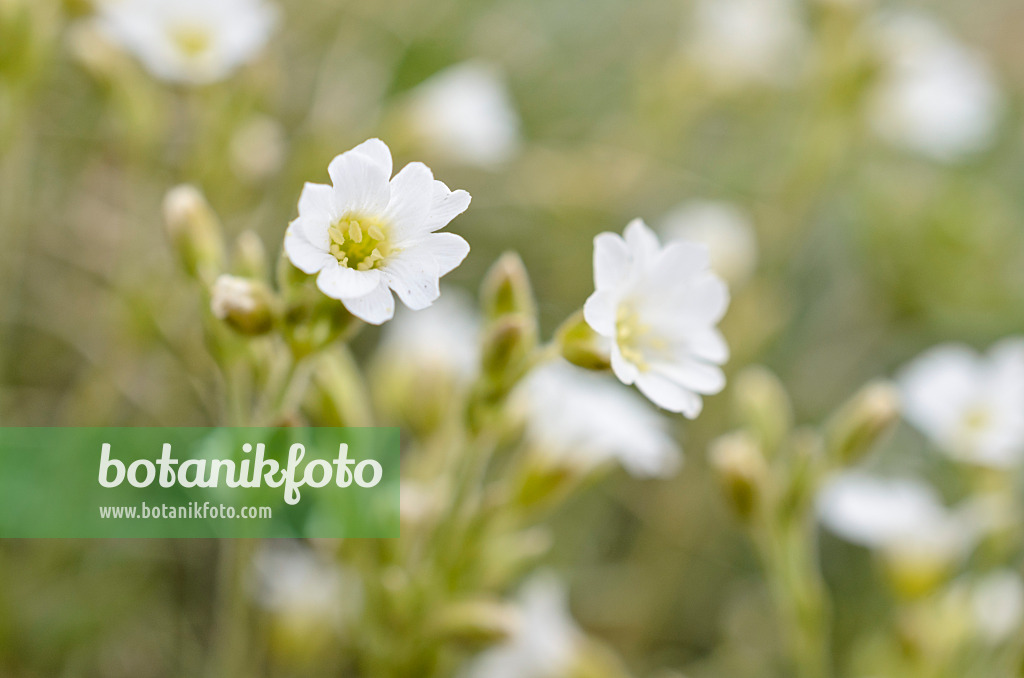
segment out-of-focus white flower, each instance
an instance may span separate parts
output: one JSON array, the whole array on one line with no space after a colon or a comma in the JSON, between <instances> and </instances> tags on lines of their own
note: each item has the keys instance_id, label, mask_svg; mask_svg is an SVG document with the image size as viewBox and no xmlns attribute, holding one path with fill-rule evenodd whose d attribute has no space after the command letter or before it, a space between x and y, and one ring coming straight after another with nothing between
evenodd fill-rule
<instances>
[{"instance_id":1,"label":"out-of-focus white flower","mask_svg":"<svg viewBox=\"0 0 1024 678\"><path fill-rule=\"evenodd\" d=\"M223 79L238 67L253 58L267 42L277 20L277 7L263 0L123 0L116 2L102 2L98 8L97 22L106 35L135 55L151 73L164 80L194 84L206 84Z\"/></svg>"},{"instance_id":2,"label":"out-of-focus white flower","mask_svg":"<svg viewBox=\"0 0 1024 678\"><path fill-rule=\"evenodd\" d=\"M719 366L728 360L728 346L716 327L728 307L729 294L725 283L711 271L709 248L696 243L672 242L663 247L654 232L638 218L627 226L623 237L610 233L602 233L595 238L594 265L595 290L584 306L585 321L599 334L611 341L611 366L617 377L627 385L635 384L643 394L662 408L694 418L701 412L703 404L701 396L718 393L724 387L725 377Z\"/></svg>"},{"instance_id":3,"label":"out-of-focus white flower","mask_svg":"<svg viewBox=\"0 0 1024 678\"><path fill-rule=\"evenodd\" d=\"M453 66L433 76L411 92L408 111L414 131L433 152L458 162L487 167L498 165L512 157L518 149L520 138L520 122L500 70L493 65L483 62L471 61Z\"/></svg>"},{"instance_id":4,"label":"out-of-focus white flower","mask_svg":"<svg viewBox=\"0 0 1024 678\"><path fill-rule=\"evenodd\" d=\"M1006 640L1018 632L1024 619L1024 583L1018 573L1010 570L999 570L988 574L974 585L971 600L976 626L982 638L992 644L997 644Z\"/></svg>"},{"instance_id":5,"label":"out-of-focus white flower","mask_svg":"<svg viewBox=\"0 0 1024 678\"><path fill-rule=\"evenodd\" d=\"M739 87L749 83L764 84L778 84L791 80L797 74L806 39L806 31L796 5L790 0L700 0L696 7L692 37L689 47L690 56L698 66L713 78L715 84L726 89Z\"/></svg>"},{"instance_id":6,"label":"out-of-focus white flower","mask_svg":"<svg viewBox=\"0 0 1024 678\"><path fill-rule=\"evenodd\" d=\"M959 43L928 16L913 11L890 15L880 28L878 38L884 72L869 99L868 112L870 125L884 140L941 161L951 161L968 154L984 150L992 141L1005 102L995 76L982 54Z\"/></svg>"},{"instance_id":7,"label":"out-of-focus white flower","mask_svg":"<svg viewBox=\"0 0 1024 678\"><path fill-rule=\"evenodd\" d=\"M472 305L464 296L450 290L428 309L421 312L401 312L388 327L380 346L377 357L383 364L402 364L406 369L434 375L441 373L451 376L461 382L466 382L474 376L479 366L479 344L481 325Z\"/></svg>"},{"instance_id":8,"label":"out-of-focus white flower","mask_svg":"<svg viewBox=\"0 0 1024 678\"><path fill-rule=\"evenodd\" d=\"M558 361L539 368L530 375L518 393L518 399L526 413L526 436L531 447L551 461L586 471L610 460L617 460L631 474L642 477L667 476L678 470L681 459L680 450L668 433L666 422L640 398L620 385L563 361Z\"/></svg>"},{"instance_id":9,"label":"out-of-focus white flower","mask_svg":"<svg viewBox=\"0 0 1024 678\"><path fill-rule=\"evenodd\" d=\"M409 163L391 179L392 159L389 148L379 139L372 139L335 158L327 168L334 186L306 183L298 202L299 217L290 224L285 237L285 252L294 265L308 274L318 274L317 285L327 296L341 300L349 312L370 324L382 324L394 315L392 289L409 309L420 310L430 306L440 295L439 278L457 267L469 252L469 245L458 234L436 232L469 207L470 195L462 190L451 191L444 183L435 180L430 169L422 163Z\"/></svg>"},{"instance_id":10,"label":"out-of-focus white flower","mask_svg":"<svg viewBox=\"0 0 1024 678\"><path fill-rule=\"evenodd\" d=\"M278 618L293 631L311 630L325 625L337 629L343 621L345 610L360 606L361 593L356 585L345 586L342 574L338 569L320 558L314 551L291 542L269 542L254 555L249 576L249 591L258 605Z\"/></svg>"},{"instance_id":11,"label":"out-of-focus white flower","mask_svg":"<svg viewBox=\"0 0 1024 678\"><path fill-rule=\"evenodd\" d=\"M1004 340L993 347L987 356L981 356L967 346L951 344L936 347L926 352L905 368L899 378L903 394L907 419L928 436L948 455L959 460L992 467L1006 467L1019 463L1024 455L1024 338Z\"/></svg>"},{"instance_id":12,"label":"out-of-focus white flower","mask_svg":"<svg viewBox=\"0 0 1024 678\"><path fill-rule=\"evenodd\" d=\"M691 201L678 206L664 218L661 230L667 240L681 239L704 244L709 248L712 268L730 284L741 284L749 279L757 264L758 251L756 238L751 220L745 212L736 206L728 203L712 201Z\"/></svg>"},{"instance_id":13,"label":"out-of-focus white flower","mask_svg":"<svg viewBox=\"0 0 1024 678\"><path fill-rule=\"evenodd\" d=\"M892 556L919 561L947 562L964 553L978 536L978 531L968 516L946 509L936 492L929 486L917 480L876 478L857 471L852 471L835 476L821 491L817 499L819 516L828 528L846 540L880 550Z\"/></svg>"},{"instance_id":14,"label":"out-of-focus white flower","mask_svg":"<svg viewBox=\"0 0 1024 678\"><path fill-rule=\"evenodd\" d=\"M562 585L550 575L538 575L523 585L519 595L519 603L521 618L517 632L505 643L478 656L470 665L463 678L554 678L568 674L579 652L581 633L569 613L565 591Z\"/></svg>"}]
</instances>

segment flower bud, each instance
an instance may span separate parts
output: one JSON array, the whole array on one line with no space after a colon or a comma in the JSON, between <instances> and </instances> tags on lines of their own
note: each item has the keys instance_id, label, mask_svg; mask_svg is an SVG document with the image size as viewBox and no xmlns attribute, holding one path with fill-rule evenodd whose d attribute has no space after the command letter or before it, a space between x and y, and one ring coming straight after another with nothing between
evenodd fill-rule
<instances>
[{"instance_id":1,"label":"flower bud","mask_svg":"<svg viewBox=\"0 0 1024 678\"><path fill-rule=\"evenodd\" d=\"M482 373L485 382L489 385L492 397L506 394L527 370L529 362L537 343L537 329L535 319L519 313L500 318L490 326L485 334L481 359Z\"/></svg>"},{"instance_id":2,"label":"flower bud","mask_svg":"<svg viewBox=\"0 0 1024 678\"><path fill-rule=\"evenodd\" d=\"M505 315L522 314L532 317L536 316L536 305L534 301L532 289L526 269L518 254L506 251L492 266L483 280L480 296L485 318L490 321Z\"/></svg>"},{"instance_id":3,"label":"flower bud","mask_svg":"<svg viewBox=\"0 0 1024 678\"><path fill-rule=\"evenodd\" d=\"M265 334L273 328L275 300L272 291L264 284L259 281L222 274L215 282L211 290L211 312L241 334L252 335Z\"/></svg>"},{"instance_id":4,"label":"flower bud","mask_svg":"<svg viewBox=\"0 0 1024 678\"><path fill-rule=\"evenodd\" d=\"M826 430L826 448L831 459L843 465L849 465L857 462L869 453L895 425L900 415L900 400L898 390L891 382L880 381L869 384L863 388L833 416Z\"/></svg>"},{"instance_id":5,"label":"flower bud","mask_svg":"<svg viewBox=\"0 0 1024 678\"><path fill-rule=\"evenodd\" d=\"M567 319L556 332L556 342L563 358L573 364L586 369L595 370L605 370L610 368L610 354L607 341L597 334L584 319L583 311L579 310Z\"/></svg>"},{"instance_id":6,"label":"flower bud","mask_svg":"<svg viewBox=\"0 0 1024 678\"><path fill-rule=\"evenodd\" d=\"M267 253L262 239L253 230L245 230L236 238L233 256L233 271L236 275L263 280L267 278L268 272Z\"/></svg>"},{"instance_id":7,"label":"flower bud","mask_svg":"<svg viewBox=\"0 0 1024 678\"><path fill-rule=\"evenodd\" d=\"M481 598L450 603L441 608L432 621L431 628L436 637L445 640L452 640L475 645L491 644L505 640L512 636L521 624L521 615L514 606L500 601Z\"/></svg>"},{"instance_id":8,"label":"flower bud","mask_svg":"<svg viewBox=\"0 0 1024 678\"><path fill-rule=\"evenodd\" d=\"M735 409L742 424L755 435L765 453L770 455L775 452L786 437L793 424L792 406L787 392L780 380L767 367L753 366L744 370L736 377L733 388Z\"/></svg>"},{"instance_id":9,"label":"flower bud","mask_svg":"<svg viewBox=\"0 0 1024 678\"><path fill-rule=\"evenodd\" d=\"M163 208L167 232L187 272L209 285L223 270L225 257L221 226L219 220L199 190L192 185L181 185L169 191L164 199Z\"/></svg>"},{"instance_id":10,"label":"flower bud","mask_svg":"<svg viewBox=\"0 0 1024 678\"><path fill-rule=\"evenodd\" d=\"M757 442L748 432L736 432L720 437L711 444L709 455L711 465L718 477L727 499L739 517L744 520L750 519L763 499L765 486L768 476L768 468L762 451Z\"/></svg>"}]
</instances>

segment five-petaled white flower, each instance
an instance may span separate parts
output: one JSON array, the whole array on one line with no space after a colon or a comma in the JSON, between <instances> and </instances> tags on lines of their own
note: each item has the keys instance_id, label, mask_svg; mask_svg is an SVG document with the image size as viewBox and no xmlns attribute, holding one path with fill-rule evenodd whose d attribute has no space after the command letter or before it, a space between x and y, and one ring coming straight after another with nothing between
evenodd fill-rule
<instances>
[{"instance_id":1,"label":"five-petaled white flower","mask_svg":"<svg viewBox=\"0 0 1024 678\"><path fill-rule=\"evenodd\" d=\"M223 79L239 66L248 61L265 45L277 20L277 7L262 0L123 0L100 4L98 14L99 27L107 36L134 54L152 74L164 80L193 84L206 84Z\"/></svg>"},{"instance_id":2,"label":"five-petaled white flower","mask_svg":"<svg viewBox=\"0 0 1024 678\"><path fill-rule=\"evenodd\" d=\"M688 45L689 52L696 65L707 73L716 87L731 90L750 83L771 85L785 83L798 74L807 38L797 3L792 0L701 0L695 4L694 24Z\"/></svg>"},{"instance_id":3,"label":"five-petaled white flower","mask_svg":"<svg viewBox=\"0 0 1024 678\"><path fill-rule=\"evenodd\" d=\"M299 200L299 217L289 225L284 244L285 252L294 265L308 274L318 274L317 285L326 295L341 300L350 313L370 324L380 324L394 317L393 289L406 306L417 311L430 306L440 295L439 278L457 267L470 251L468 243L453 233L435 233L468 208L471 197L465 190L451 191L445 184L434 179L430 169L422 163L410 163L391 179L392 159L389 148L379 139L372 139L336 157L327 168L334 186L306 183Z\"/></svg>"},{"instance_id":4,"label":"five-petaled white flower","mask_svg":"<svg viewBox=\"0 0 1024 678\"><path fill-rule=\"evenodd\" d=\"M251 595L259 606L300 630L308 631L324 624L335 629L340 625L349 607L358 606L362 591L351 576L347 582L345 574L315 552L296 543L283 540L263 547L254 555L248 577L248 587Z\"/></svg>"},{"instance_id":5,"label":"five-petaled white flower","mask_svg":"<svg viewBox=\"0 0 1024 678\"><path fill-rule=\"evenodd\" d=\"M878 38L883 64L882 77L872 91L868 107L869 120L876 133L885 140L940 161L951 161L986 148L993 139L1004 103L995 75L982 54L961 44L942 27L925 14L906 11L890 15L881 25Z\"/></svg>"},{"instance_id":6,"label":"five-petaled white flower","mask_svg":"<svg viewBox=\"0 0 1024 678\"><path fill-rule=\"evenodd\" d=\"M678 447L669 434L667 424L642 398L614 381L560 361L540 367L530 375L518 394L526 414L526 436L530 446L551 463L562 464L586 471L609 460L617 460L629 473L640 477L667 476L679 469L681 458Z\"/></svg>"},{"instance_id":7,"label":"five-petaled white flower","mask_svg":"<svg viewBox=\"0 0 1024 678\"><path fill-rule=\"evenodd\" d=\"M411 92L409 102L410 124L431 150L459 162L486 167L496 166L510 159L517 152L520 142L520 121L500 70L489 63L472 61L450 67L434 75Z\"/></svg>"},{"instance_id":8,"label":"five-petaled white flower","mask_svg":"<svg viewBox=\"0 0 1024 678\"><path fill-rule=\"evenodd\" d=\"M835 476L823 488L817 498L818 512L823 523L831 530L848 541L872 548L899 559L950 561L964 554L977 541L981 528L973 506L966 506L958 510L946 509L934 488L916 479L875 477L859 471L850 471Z\"/></svg>"},{"instance_id":9,"label":"five-petaled white flower","mask_svg":"<svg viewBox=\"0 0 1024 678\"><path fill-rule=\"evenodd\" d=\"M756 269L758 254L758 245L751 219L744 210L730 203L705 200L694 200L677 206L663 220L662 232L669 240L680 239L705 244L710 250L712 269L732 285L738 285L747 281Z\"/></svg>"},{"instance_id":10,"label":"five-petaled white flower","mask_svg":"<svg viewBox=\"0 0 1024 678\"><path fill-rule=\"evenodd\" d=\"M941 450L952 458L990 467L1005 467L1017 464L1024 458L1024 338L1004 340L992 348L987 356L981 356L969 347L955 344L938 346L924 353L903 370L899 378L903 394L907 419L930 438Z\"/></svg>"},{"instance_id":11,"label":"five-petaled white flower","mask_svg":"<svg viewBox=\"0 0 1024 678\"><path fill-rule=\"evenodd\" d=\"M595 291L587 301L584 310L585 319L592 328L611 342L611 365L617 377L627 385L636 384L641 392L661 408L695 418L703 406L701 395L717 394L724 387L725 377L719 366L728 360L728 346L716 326L728 306L729 294L725 283L711 271L708 247L695 243L678 241L662 246L653 231L638 218L626 227L624 237L604 232L595 238L594 265Z\"/></svg>"},{"instance_id":12,"label":"five-petaled white flower","mask_svg":"<svg viewBox=\"0 0 1024 678\"><path fill-rule=\"evenodd\" d=\"M550 574L540 574L533 577L523 585L518 598L521 619L516 633L504 643L484 652L471 662L464 674L465 678L549 678L571 674L578 656L583 636L568 610L566 591L561 583Z\"/></svg>"}]
</instances>

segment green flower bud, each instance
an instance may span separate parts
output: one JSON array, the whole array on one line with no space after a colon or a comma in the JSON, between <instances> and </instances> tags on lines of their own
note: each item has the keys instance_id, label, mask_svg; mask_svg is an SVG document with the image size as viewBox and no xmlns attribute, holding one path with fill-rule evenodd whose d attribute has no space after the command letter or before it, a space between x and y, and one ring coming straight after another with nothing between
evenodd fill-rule
<instances>
[{"instance_id":1,"label":"green flower bud","mask_svg":"<svg viewBox=\"0 0 1024 678\"><path fill-rule=\"evenodd\" d=\"M215 282L211 289L211 312L241 334L254 336L268 333L274 326L276 300L272 291L263 283L259 281L222 274Z\"/></svg>"},{"instance_id":2,"label":"green flower bud","mask_svg":"<svg viewBox=\"0 0 1024 678\"><path fill-rule=\"evenodd\" d=\"M582 310L579 310L562 323L556 334L556 342L563 358L580 367L592 370L605 370L610 368L610 353L606 342L585 321Z\"/></svg>"},{"instance_id":3,"label":"green flower bud","mask_svg":"<svg viewBox=\"0 0 1024 678\"><path fill-rule=\"evenodd\" d=\"M891 382L882 381L868 384L834 414L826 429L826 446L830 459L843 465L854 464L868 454L894 426L900 417L900 400L898 390Z\"/></svg>"},{"instance_id":4,"label":"green flower bud","mask_svg":"<svg viewBox=\"0 0 1024 678\"><path fill-rule=\"evenodd\" d=\"M481 286L480 296L485 319L493 320L506 315L520 314L536 317L536 307L530 282L526 269L519 255L513 252L505 252L492 266L486 275Z\"/></svg>"},{"instance_id":5,"label":"green flower bud","mask_svg":"<svg viewBox=\"0 0 1024 678\"><path fill-rule=\"evenodd\" d=\"M268 263L266 250L263 241L254 231L246 230L236 238L233 256L233 270L236 275L263 280L268 277Z\"/></svg>"},{"instance_id":6,"label":"green flower bud","mask_svg":"<svg viewBox=\"0 0 1024 678\"><path fill-rule=\"evenodd\" d=\"M745 521L750 519L758 509L764 498L766 485L768 480L768 467L762 451L756 439L746 432L735 432L718 438L710 446L709 459L729 503L739 517Z\"/></svg>"},{"instance_id":7,"label":"green flower bud","mask_svg":"<svg viewBox=\"0 0 1024 678\"><path fill-rule=\"evenodd\" d=\"M225 257L222 230L219 220L199 190L189 185L181 185L169 191L164 200L163 207L166 229L184 267L188 274L210 285L223 270Z\"/></svg>"},{"instance_id":8,"label":"green flower bud","mask_svg":"<svg viewBox=\"0 0 1024 678\"><path fill-rule=\"evenodd\" d=\"M501 317L489 327L484 337L481 362L484 383L488 385L489 397L500 397L508 393L527 370L537 344L537 331L536 322L531 316L517 314Z\"/></svg>"},{"instance_id":9,"label":"green flower bud","mask_svg":"<svg viewBox=\"0 0 1024 678\"><path fill-rule=\"evenodd\" d=\"M434 636L442 640L459 642L474 645L487 645L503 641L511 637L521 623L521 616L515 606L496 600L481 598L450 603L440 609L429 625Z\"/></svg>"},{"instance_id":10,"label":"green flower bud","mask_svg":"<svg viewBox=\"0 0 1024 678\"><path fill-rule=\"evenodd\" d=\"M742 424L755 435L766 454L771 455L777 450L788 434L793 424L792 406L787 392L780 380L769 369L759 366L754 366L743 370L735 379L733 388L735 409Z\"/></svg>"}]
</instances>

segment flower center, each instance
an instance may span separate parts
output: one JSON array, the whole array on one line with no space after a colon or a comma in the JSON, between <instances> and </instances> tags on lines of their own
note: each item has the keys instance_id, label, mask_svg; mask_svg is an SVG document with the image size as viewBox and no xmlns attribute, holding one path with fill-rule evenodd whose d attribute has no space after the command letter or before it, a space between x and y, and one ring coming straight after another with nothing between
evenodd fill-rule
<instances>
[{"instance_id":1,"label":"flower center","mask_svg":"<svg viewBox=\"0 0 1024 678\"><path fill-rule=\"evenodd\" d=\"M979 406L971 409L966 412L963 422L963 427L966 432L970 434L976 434L981 432L990 426L992 422L992 413L985 408Z\"/></svg>"},{"instance_id":2,"label":"flower center","mask_svg":"<svg viewBox=\"0 0 1024 678\"><path fill-rule=\"evenodd\" d=\"M662 338L654 335L652 326L642 321L638 313L626 305L621 305L617 311L616 326L616 342L620 351L625 359L636 366L641 371L647 371L649 367L648 358L651 353L666 353L669 347L668 343Z\"/></svg>"},{"instance_id":3,"label":"flower center","mask_svg":"<svg viewBox=\"0 0 1024 678\"><path fill-rule=\"evenodd\" d=\"M392 250L384 226L374 218L350 216L342 218L328 229L330 240L330 252L343 266L362 271L377 268Z\"/></svg>"},{"instance_id":4,"label":"flower center","mask_svg":"<svg viewBox=\"0 0 1024 678\"><path fill-rule=\"evenodd\" d=\"M193 58L197 57L209 50L213 42L211 32L202 26L194 25L181 25L171 29L170 36L173 43L185 56Z\"/></svg>"}]
</instances>

